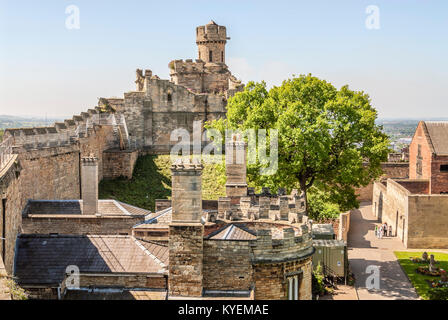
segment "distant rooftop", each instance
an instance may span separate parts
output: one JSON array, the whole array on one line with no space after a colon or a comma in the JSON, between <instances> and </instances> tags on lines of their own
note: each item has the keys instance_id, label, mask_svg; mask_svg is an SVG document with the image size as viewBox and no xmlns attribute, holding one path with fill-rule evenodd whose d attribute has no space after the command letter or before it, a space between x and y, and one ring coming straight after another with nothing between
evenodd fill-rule
<instances>
[{"instance_id":1,"label":"distant rooftop","mask_svg":"<svg viewBox=\"0 0 448 320\"><path fill-rule=\"evenodd\" d=\"M439 155L448 155L448 121L424 121L429 137L434 149L434 152Z\"/></svg>"}]
</instances>

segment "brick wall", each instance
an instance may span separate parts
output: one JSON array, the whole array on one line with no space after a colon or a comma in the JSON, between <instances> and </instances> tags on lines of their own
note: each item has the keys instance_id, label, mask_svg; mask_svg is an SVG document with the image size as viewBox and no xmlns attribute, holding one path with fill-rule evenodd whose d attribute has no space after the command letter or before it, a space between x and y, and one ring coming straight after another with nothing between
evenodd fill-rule
<instances>
[{"instance_id":1,"label":"brick wall","mask_svg":"<svg viewBox=\"0 0 448 320\"><path fill-rule=\"evenodd\" d=\"M431 173L430 188L431 194L439 194L443 192L445 193L448 192L448 172L443 172L440 170L441 165L448 165L448 156L433 156L431 163Z\"/></svg>"},{"instance_id":2,"label":"brick wall","mask_svg":"<svg viewBox=\"0 0 448 320\"><path fill-rule=\"evenodd\" d=\"M203 282L204 289L209 290L250 290L252 282L252 266L250 258L250 250L249 241L236 241L210 240L204 240Z\"/></svg>"},{"instance_id":3,"label":"brick wall","mask_svg":"<svg viewBox=\"0 0 448 320\"><path fill-rule=\"evenodd\" d=\"M407 178L409 175L409 163L404 162L402 163L392 163L386 162L381 164L383 172L381 179L394 178ZM358 201L372 201L373 183L372 181L370 184L365 187L359 188L356 190L356 194L358 194Z\"/></svg>"},{"instance_id":4,"label":"brick wall","mask_svg":"<svg viewBox=\"0 0 448 320\"><path fill-rule=\"evenodd\" d=\"M431 148L428 143L429 138L425 131L423 122L420 122L417 128L412 141L409 147L409 179L429 179L431 175L431 163L432 153ZM421 174L417 174L417 164L419 161L418 156L422 165L421 170ZM420 156L418 152L419 148L420 144Z\"/></svg>"},{"instance_id":5,"label":"brick wall","mask_svg":"<svg viewBox=\"0 0 448 320\"><path fill-rule=\"evenodd\" d=\"M412 180L406 179L408 180L393 180L396 182L406 188L410 193L415 194L429 194L429 189L430 185L429 180Z\"/></svg>"}]
</instances>

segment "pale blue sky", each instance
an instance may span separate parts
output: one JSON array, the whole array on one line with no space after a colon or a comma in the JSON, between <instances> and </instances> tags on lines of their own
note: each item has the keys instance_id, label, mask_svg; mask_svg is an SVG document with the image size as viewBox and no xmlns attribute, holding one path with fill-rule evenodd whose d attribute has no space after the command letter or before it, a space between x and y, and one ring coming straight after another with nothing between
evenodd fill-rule
<instances>
[{"instance_id":1,"label":"pale blue sky","mask_svg":"<svg viewBox=\"0 0 448 320\"><path fill-rule=\"evenodd\" d=\"M58 117L79 113L95 105L98 97L123 96L124 92L134 90L135 68L148 68L161 77L168 78L168 63L174 59L196 58L195 27L213 20L227 27L231 39L227 45L227 63L233 73L245 82L252 80L266 80L269 85L277 85L293 74L313 74L329 81L338 87L348 84L351 88L368 92L381 117L448 117L448 1L407 1L403 0L371 1L358 0L324 1L241 0L215 1L210 0L178 1L110 1L97 0L49 1L0 1L0 114ZM80 8L80 30L69 30L65 28L66 7L72 4ZM380 30L368 30L365 26L367 5L376 5L380 10Z\"/></svg>"}]
</instances>

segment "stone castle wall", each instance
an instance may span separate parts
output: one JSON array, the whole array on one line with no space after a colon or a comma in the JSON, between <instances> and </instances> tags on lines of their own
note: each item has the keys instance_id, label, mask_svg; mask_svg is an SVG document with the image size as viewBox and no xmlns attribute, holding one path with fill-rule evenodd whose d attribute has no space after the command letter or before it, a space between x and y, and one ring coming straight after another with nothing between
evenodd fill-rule
<instances>
[{"instance_id":1,"label":"stone castle wall","mask_svg":"<svg viewBox=\"0 0 448 320\"><path fill-rule=\"evenodd\" d=\"M301 235L296 236L293 228L283 229L283 239L273 239L270 230L259 230L257 236L257 240L252 244L255 291L255 299L260 300L276 300L287 299L288 295L288 278L297 276L299 285L298 292L299 300L311 300L311 260L314 250L312 243L311 231L307 225L301 225Z\"/></svg>"},{"instance_id":2,"label":"stone castle wall","mask_svg":"<svg viewBox=\"0 0 448 320\"><path fill-rule=\"evenodd\" d=\"M250 290L253 282L253 274L251 260L251 251L249 241L244 241L216 240L206 239L204 242L204 255L203 274L204 280L203 285L205 290Z\"/></svg>"},{"instance_id":3,"label":"stone castle wall","mask_svg":"<svg viewBox=\"0 0 448 320\"><path fill-rule=\"evenodd\" d=\"M77 145L72 146L48 148L18 153L16 162L9 172L4 174L1 178L6 180L5 175L9 176L7 183L2 184L1 189L3 196L5 207L6 226L5 231L5 265L8 272L12 271L14 255L15 241L17 234L21 232L22 218L22 211L28 199L76 199L80 197L79 176L79 149Z\"/></svg>"},{"instance_id":4,"label":"stone castle wall","mask_svg":"<svg viewBox=\"0 0 448 320\"><path fill-rule=\"evenodd\" d=\"M207 94L197 94L189 90L185 87L175 84L167 80L155 79L150 79L146 78L144 91L134 92L129 92L124 94L124 107L122 112L125 117L131 141L133 141L137 147L147 149L157 154L168 154L172 145L176 145L177 141L170 141L171 133L176 129L182 128L188 130L192 139L193 125L193 121L208 121L224 117L226 116L226 99L223 95ZM116 98L111 104L119 105Z\"/></svg>"},{"instance_id":5,"label":"stone castle wall","mask_svg":"<svg viewBox=\"0 0 448 320\"><path fill-rule=\"evenodd\" d=\"M302 261L295 261L272 264L260 264L254 266L255 298L257 300L286 300L288 292L288 281L285 275L299 271L301 271L299 274L299 300L312 300L312 281L311 277L312 271L312 262L310 258Z\"/></svg>"},{"instance_id":6,"label":"stone castle wall","mask_svg":"<svg viewBox=\"0 0 448 320\"><path fill-rule=\"evenodd\" d=\"M102 153L103 157L102 166L104 179L112 179L120 177L131 179L133 175L133 171L138 157L138 150L125 150L109 149L111 150L106 150Z\"/></svg>"},{"instance_id":7,"label":"stone castle wall","mask_svg":"<svg viewBox=\"0 0 448 320\"><path fill-rule=\"evenodd\" d=\"M447 232L448 228L448 195L409 195L408 198L408 231L407 248L439 248L446 249L448 246L448 236Z\"/></svg>"},{"instance_id":8,"label":"stone castle wall","mask_svg":"<svg viewBox=\"0 0 448 320\"><path fill-rule=\"evenodd\" d=\"M11 274L14 256L15 240L18 233L22 231L22 212L28 199L49 200L80 199L80 157L94 154L102 162L103 152L109 148L117 146L117 138L111 125L101 125L92 123L93 119L108 118L110 114L99 115L98 110L91 109L87 112L61 123L56 123L53 127L37 128L7 129L4 134L14 140L13 151L16 155L12 164L0 170L0 191L3 199L0 204L1 213L5 212L5 229L2 233L6 239L0 248L5 262L6 270ZM29 232L52 232L50 226L36 222L32 227L24 222ZM103 174L101 165L98 171L101 179ZM111 168L116 174L120 174L116 168ZM126 167L124 174L130 174ZM42 229L38 230L39 224ZM62 223L60 219L57 223Z\"/></svg>"}]
</instances>

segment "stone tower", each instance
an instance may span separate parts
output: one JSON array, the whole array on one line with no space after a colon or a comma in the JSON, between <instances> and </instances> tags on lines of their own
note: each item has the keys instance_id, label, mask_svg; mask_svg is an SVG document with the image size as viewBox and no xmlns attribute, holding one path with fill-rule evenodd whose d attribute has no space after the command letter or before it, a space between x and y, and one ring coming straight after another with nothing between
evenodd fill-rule
<instances>
[{"instance_id":1,"label":"stone tower","mask_svg":"<svg viewBox=\"0 0 448 320\"><path fill-rule=\"evenodd\" d=\"M203 266L203 240L204 228L201 222L202 210L201 182L202 166L199 162L191 162L187 160L177 162L171 166L172 176L172 221L169 227L169 296L197 297L202 295L203 283L202 285L203 276L202 272Z\"/></svg>"},{"instance_id":2,"label":"stone tower","mask_svg":"<svg viewBox=\"0 0 448 320\"><path fill-rule=\"evenodd\" d=\"M229 39L226 34L226 27L217 25L214 21L212 21L204 26L200 26L196 28L196 42L198 46L198 59L206 62L207 63L221 63L225 64L225 47L226 43Z\"/></svg>"},{"instance_id":3,"label":"stone tower","mask_svg":"<svg viewBox=\"0 0 448 320\"><path fill-rule=\"evenodd\" d=\"M233 135L231 139L226 142L225 156L226 166L226 174L227 178L226 187L226 193L227 197L243 197L247 196L246 166L246 159L247 155L246 148L246 143L237 135Z\"/></svg>"}]
</instances>

